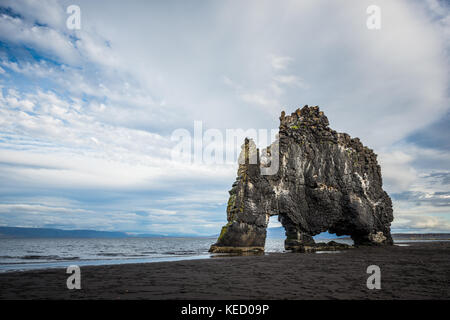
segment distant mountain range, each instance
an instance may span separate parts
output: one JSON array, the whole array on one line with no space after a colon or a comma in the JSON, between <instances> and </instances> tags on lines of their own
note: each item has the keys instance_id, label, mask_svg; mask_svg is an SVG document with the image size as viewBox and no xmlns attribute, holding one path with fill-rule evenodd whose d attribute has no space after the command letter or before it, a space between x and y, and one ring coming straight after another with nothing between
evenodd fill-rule
<instances>
[{"instance_id":1,"label":"distant mountain range","mask_svg":"<svg viewBox=\"0 0 450 320\"><path fill-rule=\"evenodd\" d=\"M394 233L396 234L392 234L393 239L396 240L450 240L450 233L427 233L421 234L411 233L405 234L407 233Z\"/></svg>"},{"instance_id":2,"label":"distant mountain range","mask_svg":"<svg viewBox=\"0 0 450 320\"><path fill-rule=\"evenodd\" d=\"M94 230L65 230L49 228L33 228L11 227L0 227L0 238L124 238L147 237L168 237L167 235L157 234L131 234L123 232L98 231ZM182 237L187 235L178 234L180 235L172 235L174 236Z\"/></svg>"},{"instance_id":3,"label":"distant mountain range","mask_svg":"<svg viewBox=\"0 0 450 320\"><path fill-rule=\"evenodd\" d=\"M450 240L450 233L426 233L422 234L416 233L392 233L394 240ZM283 227L278 227L274 228L267 228L267 238L285 238L285 231ZM317 235L312 238L317 239L337 239L335 238L346 239L344 238L350 239L350 236L336 236L335 234L331 234L327 232L322 233Z\"/></svg>"},{"instance_id":4,"label":"distant mountain range","mask_svg":"<svg viewBox=\"0 0 450 320\"><path fill-rule=\"evenodd\" d=\"M267 231L267 237L270 238L283 238L283 240L286 236L284 227L276 227L274 228L268 228ZM334 234L331 234L327 232L323 232L313 237L315 239L332 239L341 238L345 238L348 236L339 236L339 237Z\"/></svg>"},{"instance_id":5,"label":"distant mountain range","mask_svg":"<svg viewBox=\"0 0 450 320\"><path fill-rule=\"evenodd\" d=\"M123 232L100 231L92 230L67 230L48 228L33 228L11 227L0 227L0 239L11 238L135 238L142 237L151 238L174 237L195 237L195 236L183 234L135 234ZM407 233L398 234L393 234L393 238L397 240L450 240L450 233L405 234ZM267 228L267 238L285 238L285 231L283 227ZM341 236L339 237L334 234L324 232L313 237L316 239L325 239L350 238L347 236ZM203 238L217 238L218 235L213 235L211 236L201 237Z\"/></svg>"}]
</instances>

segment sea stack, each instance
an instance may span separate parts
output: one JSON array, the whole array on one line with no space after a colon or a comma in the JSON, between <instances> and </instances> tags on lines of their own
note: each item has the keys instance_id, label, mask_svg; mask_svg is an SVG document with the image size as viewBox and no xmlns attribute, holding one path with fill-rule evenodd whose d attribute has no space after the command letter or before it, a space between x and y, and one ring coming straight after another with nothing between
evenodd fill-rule
<instances>
[{"instance_id":1,"label":"sea stack","mask_svg":"<svg viewBox=\"0 0 450 320\"><path fill-rule=\"evenodd\" d=\"M351 138L347 133L339 133L329 128L329 123L327 118L318 106L313 107L303 106L287 117L283 111L281 115L278 140L264 150L261 155L252 140L246 138L241 152L237 177L231 188L227 209L227 223L222 229L216 243L210 247L210 252L219 253L264 251L267 227L270 216L277 215L286 232L285 249L297 251L313 251L317 249L324 250L324 244L315 244L313 236L326 231L340 235L350 235L356 246L367 245L389 245L393 243L390 231L390 225L393 219L392 203L390 197L382 188L381 169L377 162L377 156L372 150L362 144L358 138ZM265 173L264 169L274 164L270 162L279 161L276 172L269 174ZM334 250L340 244L332 243L328 247ZM272 157L278 151L277 158Z\"/></svg>"}]
</instances>

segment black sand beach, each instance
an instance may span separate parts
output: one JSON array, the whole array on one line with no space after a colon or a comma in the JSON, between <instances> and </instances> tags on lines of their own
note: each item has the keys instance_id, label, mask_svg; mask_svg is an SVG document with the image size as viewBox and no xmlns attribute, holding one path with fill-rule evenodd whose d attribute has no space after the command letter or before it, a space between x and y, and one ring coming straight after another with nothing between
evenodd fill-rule
<instances>
[{"instance_id":1,"label":"black sand beach","mask_svg":"<svg viewBox=\"0 0 450 320\"><path fill-rule=\"evenodd\" d=\"M67 290L65 281L69 275L65 273L65 269L52 269L0 274L0 299L203 299L393 299L450 299L450 242L430 242L428 243L412 243L408 246L378 247L357 248L337 253L292 253L251 256L223 257L201 260L185 260L187 261L101 266L89 266L81 268L81 290ZM381 269L381 290L368 290L365 283L370 275L365 271L369 265L378 265Z\"/></svg>"}]
</instances>

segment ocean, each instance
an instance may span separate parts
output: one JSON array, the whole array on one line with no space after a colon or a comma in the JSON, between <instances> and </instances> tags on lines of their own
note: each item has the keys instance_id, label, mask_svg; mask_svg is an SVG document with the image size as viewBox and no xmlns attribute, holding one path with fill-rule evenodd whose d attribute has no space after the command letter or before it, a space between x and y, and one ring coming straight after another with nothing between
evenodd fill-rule
<instances>
[{"instance_id":1,"label":"ocean","mask_svg":"<svg viewBox=\"0 0 450 320\"><path fill-rule=\"evenodd\" d=\"M211 245L215 242L216 238L89 238L67 239L17 238L15 239L0 239L0 272L61 267L66 267L72 264L79 266L151 262L174 261L178 260L210 258L208 251ZM283 239L267 239L267 252L283 252Z\"/></svg>"},{"instance_id":2,"label":"ocean","mask_svg":"<svg viewBox=\"0 0 450 320\"><path fill-rule=\"evenodd\" d=\"M217 238L106 238L58 239L24 238L22 239L0 239L0 272L17 271L52 268L65 268L70 265L84 266L89 265L98 265L153 262L174 261L192 259L205 259L213 257L208 252L210 245L214 243ZM284 238L268 238L266 241L265 254L277 252L284 252ZM352 240L344 239L338 239L334 241L352 244ZM323 239L328 242L331 239Z\"/></svg>"}]
</instances>

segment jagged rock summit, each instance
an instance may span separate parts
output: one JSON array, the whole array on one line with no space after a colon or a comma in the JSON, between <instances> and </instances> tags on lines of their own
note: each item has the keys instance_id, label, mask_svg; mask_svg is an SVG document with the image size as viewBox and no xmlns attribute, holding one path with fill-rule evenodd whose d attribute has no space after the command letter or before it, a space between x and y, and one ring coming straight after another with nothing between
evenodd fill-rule
<instances>
[{"instance_id":1,"label":"jagged rock summit","mask_svg":"<svg viewBox=\"0 0 450 320\"><path fill-rule=\"evenodd\" d=\"M390 225L393 219L392 201L382 187L381 169L377 162L377 156L372 150L362 144L358 138L351 138L347 133L339 133L329 128L328 118L316 107L306 106L286 117L284 110L281 114L278 140L264 150L261 156L253 141L246 138L240 157L238 176L231 189L227 209L227 224L223 227L216 243L210 247L210 252L236 252L263 251L266 237L266 230L270 216L277 215L286 232L285 248L289 250L302 251L312 251L323 246L314 243L313 236L326 231L340 235L350 235L356 245L389 245L393 243L390 231ZM266 168L273 165L273 161L279 161L278 168L274 174L263 174ZM273 156L278 151L278 157Z\"/></svg>"}]
</instances>

